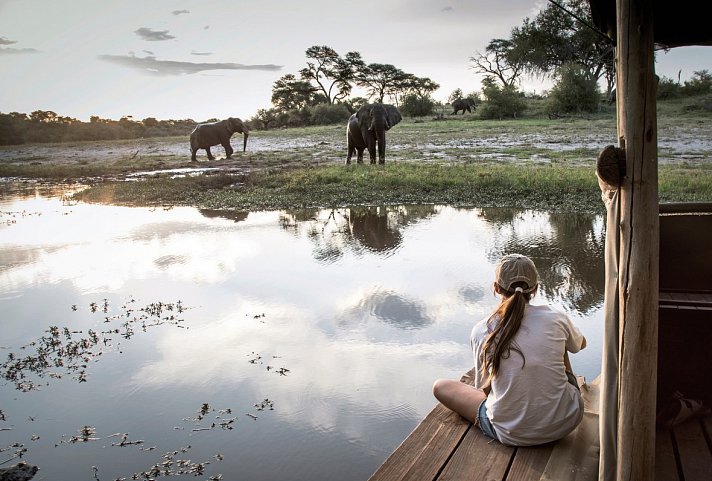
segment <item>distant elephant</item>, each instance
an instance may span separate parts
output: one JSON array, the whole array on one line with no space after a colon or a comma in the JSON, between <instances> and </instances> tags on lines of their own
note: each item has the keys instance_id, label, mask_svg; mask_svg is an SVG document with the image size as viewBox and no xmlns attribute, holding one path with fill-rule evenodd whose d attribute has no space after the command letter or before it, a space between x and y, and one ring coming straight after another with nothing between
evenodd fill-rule
<instances>
[{"instance_id":1,"label":"distant elephant","mask_svg":"<svg viewBox=\"0 0 712 481\"><path fill-rule=\"evenodd\" d=\"M357 163L363 163L363 150L368 148L371 164L376 164L376 144L378 148L379 164L385 164L385 149L386 145L385 132L400 122L402 118L397 108L388 104L366 104L350 117L347 127L347 155L346 164L350 164L353 154L357 150Z\"/></svg>"},{"instance_id":2,"label":"distant elephant","mask_svg":"<svg viewBox=\"0 0 712 481\"><path fill-rule=\"evenodd\" d=\"M232 118L212 123L198 124L190 135L190 144L192 161L196 161L196 154L199 149L205 149L209 160L215 160L210 150L210 146L221 145L225 148L226 158L230 158L234 151L230 144L230 139L234 132L243 133L244 138L243 145L243 153L246 149L246 145L249 134L249 128L238 118Z\"/></svg>"},{"instance_id":3,"label":"distant elephant","mask_svg":"<svg viewBox=\"0 0 712 481\"><path fill-rule=\"evenodd\" d=\"M463 116L466 110L471 113L475 108L475 101L471 98L466 98L464 99L460 99L454 100L451 104L454 109L452 115L458 114L458 111L462 110Z\"/></svg>"}]
</instances>

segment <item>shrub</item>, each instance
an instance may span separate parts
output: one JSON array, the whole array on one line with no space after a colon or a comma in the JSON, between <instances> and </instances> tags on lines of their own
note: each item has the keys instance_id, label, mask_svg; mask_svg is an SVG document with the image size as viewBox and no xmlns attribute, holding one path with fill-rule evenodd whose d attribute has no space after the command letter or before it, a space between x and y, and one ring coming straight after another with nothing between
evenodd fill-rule
<instances>
[{"instance_id":1,"label":"shrub","mask_svg":"<svg viewBox=\"0 0 712 481\"><path fill-rule=\"evenodd\" d=\"M672 79L664 76L659 79L657 89L656 98L660 100L665 100L675 98L681 96L681 86L676 82Z\"/></svg>"},{"instance_id":2,"label":"shrub","mask_svg":"<svg viewBox=\"0 0 712 481\"><path fill-rule=\"evenodd\" d=\"M520 114L526 110L527 105L521 94L515 87L511 86L501 87L497 85L494 79L490 77L486 77L482 82L483 87L482 90L484 101L478 109L480 118L487 119L517 118Z\"/></svg>"},{"instance_id":3,"label":"shrub","mask_svg":"<svg viewBox=\"0 0 712 481\"><path fill-rule=\"evenodd\" d=\"M701 71L696 71L691 79L684 82L683 86L681 88L682 95L687 96L693 96L707 94L712 92L712 75L706 69Z\"/></svg>"},{"instance_id":4,"label":"shrub","mask_svg":"<svg viewBox=\"0 0 712 481\"><path fill-rule=\"evenodd\" d=\"M550 91L547 109L548 113L552 114L586 112L594 112L598 110L600 97L600 92L596 79L591 76L588 72L581 67L576 65L565 65L561 70L557 84Z\"/></svg>"},{"instance_id":5,"label":"shrub","mask_svg":"<svg viewBox=\"0 0 712 481\"><path fill-rule=\"evenodd\" d=\"M428 96L426 97L421 97L415 94L407 94L403 99L399 109L403 116L420 117L431 115L433 114L435 105L433 99Z\"/></svg>"},{"instance_id":6,"label":"shrub","mask_svg":"<svg viewBox=\"0 0 712 481\"><path fill-rule=\"evenodd\" d=\"M310 107L310 123L317 125L326 125L344 122L348 120L351 114L346 105L338 103L336 104L328 104L324 103Z\"/></svg>"}]
</instances>

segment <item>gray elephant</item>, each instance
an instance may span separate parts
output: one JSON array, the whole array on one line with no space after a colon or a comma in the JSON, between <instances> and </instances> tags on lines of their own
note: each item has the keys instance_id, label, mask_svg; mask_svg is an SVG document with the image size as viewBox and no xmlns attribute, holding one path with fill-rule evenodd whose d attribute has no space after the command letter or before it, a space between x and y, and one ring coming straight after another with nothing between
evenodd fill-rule
<instances>
[{"instance_id":1,"label":"gray elephant","mask_svg":"<svg viewBox=\"0 0 712 481\"><path fill-rule=\"evenodd\" d=\"M385 132L402 120L401 114L395 106L387 104L366 104L350 117L347 127L347 155L346 164L350 164L353 154L357 150L357 163L363 163L363 150L368 148L371 164L376 164L376 144L378 148L378 156L380 165L385 163L385 149L386 145Z\"/></svg>"},{"instance_id":2,"label":"gray elephant","mask_svg":"<svg viewBox=\"0 0 712 481\"><path fill-rule=\"evenodd\" d=\"M463 99L459 99L452 101L453 113L450 115L456 115L461 109L464 116L465 110L471 113L476 107L475 101L471 98L465 98Z\"/></svg>"},{"instance_id":3,"label":"gray elephant","mask_svg":"<svg viewBox=\"0 0 712 481\"><path fill-rule=\"evenodd\" d=\"M221 145L225 148L226 158L230 158L234 151L230 144L230 138L236 132L243 133L243 153L246 149L246 145L249 134L249 128L238 118L232 118L212 123L208 123L198 124L194 130L190 133L190 139L191 157L192 161L196 161L196 154L199 149L205 149L209 160L215 160L210 150L210 146Z\"/></svg>"}]
</instances>

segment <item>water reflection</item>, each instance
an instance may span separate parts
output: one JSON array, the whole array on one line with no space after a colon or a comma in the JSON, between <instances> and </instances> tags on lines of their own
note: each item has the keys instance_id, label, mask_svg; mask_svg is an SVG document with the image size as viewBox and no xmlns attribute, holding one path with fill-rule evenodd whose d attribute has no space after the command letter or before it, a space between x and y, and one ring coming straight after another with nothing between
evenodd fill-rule
<instances>
[{"instance_id":1,"label":"water reflection","mask_svg":"<svg viewBox=\"0 0 712 481\"><path fill-rule=\"evenodd\" d=\"M530 254L539 265L545 298L567 307L591 343L584 353L573 356L574 369L590 378L597 374L599 363L598 325L600 298L602 219L525 211L458 209L445 206L388 206L280 212L199 211L191 208L149 209L62 203L59 192L48 197L36 192L0 198L0 211L42 213L15 217L16 223L0 223L0 365L11 351L28 366L41 355L55 363L56 359L30 345L37 340L66 349L67 343L90 339L92 362L55 379L39 391L18 392L13 381L0 386L1 426L0 447L19 441L28 449L28 459L57 481L84 478L97 465L101 479L128 477L161 462L160 454L191 445L189 456L196 461L213 460L204 477L222 474L224 479L366 479L435 404L429 389L434 378L459 376L473 364L467 338L471 327L497 304L491 290L494 263L501 253L514 250ZM141 335L122 335L127 312L105 324L102 303L118 307L133 297L143 306L159 301L181 301L192 308L181 315L181 327L161 324L143 332L143 321L126 325ZM185 421L204 405L214 406L215 429ZM84 426L101 442L63 443ZM146 452L127 446L111 447L122 440L143 440L156 451ZM220 428L219 412L222 420L233 419L234 430ZM73 381L86 369L86 383ZM47 330L58 325L60 338ZM105 348L103 335L114 338ZM268 398L271 409L259 409ZM98 303L98 313L86 308Z\"/></svg>"},{"instance_id":2,"label":"water reflection","mask_svg":"<svg viewBox=\"0 0 712 481\"><path fill-rule=\"evenodd\" d=\"M557 300L561 299L570 309L586 314L602 305L604 281L604 265L602 261L605 243L605 227L601 216L588 214L535 213L509 209L485 209L479 214L497 230L492 247L488 252L489 259L494 263L503 255L510 253L519 253L529 256L535 263L538 269L541 281L540 293L549 299Z\"/></svg>"},{"instance_id":3,"label":"water reflection","mask_svg":"<svg viewBox=\"0 0 712 481\"><path fill-rule=\"evenodd\" d=\"M347 310L339 319L342 324L365 322L370 316L396 327L404 329L414 329L426 327L434 321L428 316L425 305L415 299L409 299L391 291L384 291L376 290L365 296L356 306Z\"/></svg>"},{"instance_id":4,"label":"water reflection","mask_svg":"<svg viewBox=\"0 0 712 481\"><path fill-rule=\"evenodd\" d=\"M408 206L364 206L331 210L331 211L308 210L290 211L282 214L280 221L284 229L297 235L305 234L314 245L314 259L327 263L333 262L341 258L345 250L351 250L357 253L372 252L384 256L392 255L400 246L402 241L401 229L437 214L439 207L431 205L410 205Z\"/></svg>"}]
</instances>

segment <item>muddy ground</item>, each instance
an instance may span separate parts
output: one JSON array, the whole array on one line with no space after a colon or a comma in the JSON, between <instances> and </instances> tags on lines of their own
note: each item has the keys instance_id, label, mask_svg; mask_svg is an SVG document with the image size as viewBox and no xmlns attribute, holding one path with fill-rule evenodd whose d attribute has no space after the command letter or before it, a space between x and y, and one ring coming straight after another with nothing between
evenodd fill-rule
<instances>
[{"instance_id":1,"label":"muddy ground","mask_svg":"<svg viewBox=\"0 0 712 481\"><path fill-rule=\"evenodd\" d=\"M232 144L236 151L231 159L226 159L222 146L211 148L216 160L209 162L204 151L198 153L198 162L191 162L188 136L129 140L36 144L0 147L0 167L48 169L52 167L77 168L86 167L109 176L140 172L148 173L170 169L213 169L243 172L275 167L308 166L343 163L346 156L345 128L340 125L270 131L254 131L248 141L247 153L239 151L242 141L240 134L233 137ZM404 161L462 163L554 163L570 165L592 165L598 152L607 145L616 143L615 121L611 119L561 119L553 121L513 121L491 122L458 119L437 122L405 120L387 134L387 160L393 162ZM688 166L707 164L712 160L712 120L701 119L678 122L662 119L658 131L659 160L661 164L682 164Z\"/></svg>"}]
</instances>

